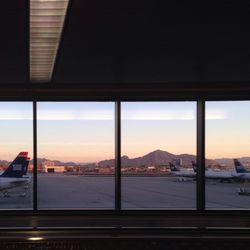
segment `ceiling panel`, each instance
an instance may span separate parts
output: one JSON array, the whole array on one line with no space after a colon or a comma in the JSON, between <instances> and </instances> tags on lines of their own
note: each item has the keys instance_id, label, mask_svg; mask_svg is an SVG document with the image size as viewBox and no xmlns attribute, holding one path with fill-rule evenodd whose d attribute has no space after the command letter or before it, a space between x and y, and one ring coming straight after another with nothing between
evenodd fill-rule
<instances>
[{"instance_id":1,"label":"ceiling panel","mask_svg":"<svg viewBox=\"0 0 250 250\"><path fill-rule=\"evenodd\" d=\"M204 67L204 74L206 77L207 81L243 81L250 80L250 31L248 27L249 17L248 9L243 8L239 10L235 10L223 11L223 17L219 11L213 15L209 16L207 23L204 27L204 43L204 57L206 60Z\"/></svg>"},{"instance_id":2,"label":"ceiling panel","mask_svg":"<svg viewBox=\"0 0 250 250\"><path fill-rule=\"evenodd\" d=\"M186 83L195 82L202 82L250 81L250 47L249 12L247 6L229 3L214 6L210 5L199 6L199 11L187 1L175 1L161 6L155 1L110 1L95 0L91 1L71 0L57 59L51 87L59 88L64 85L72 88L76 85L89 86L93 83L118 83L131 86L135 83L157 83L178 82ZM1 28L0 51L0 86L7 84L23 86L27 84L33 87L32 83L28 84L29 74L28 62L29 50L28 32L29 28L28 17L28 0L3 1L0 10L0 24ZM53 23L56 33L60 16L52 16L41 25L37 22L44 20L38 12L33 26L39 29L33 36L36 44L46 40L53 41L57 39L54 32L43 34L48 25L47 21ZM37 57L42 58L53 52L45 52L43 47L35 50ZM51 11L41 10L45 14ZM50 66L44 62L44 67ZM48 0L47 5L51 6ZM58 9L58 13L62 10Z\"/></svg>"},{"instance_id":3,"label":"ceiling panel","mask_svg":"<svg viewBox=\"0 0 250 250\"><path fill-rule=\"evenodd\" d=\"M119 52L119 42L117 37L118 29L118 13L114 9L102 8L85 8L84 1L73 1L69 10L69 15L66 20L64 34L60 48L54 75L54 83L64 83L109 82L114 82L117 80L116 75L116 69L118 64L117 60Z\"/></svg>"},{"instance_id":4,"label":"ceiling panel","mask_svg":"<svg viewBox=\"0 0 250 250\"><path fill-rule=\"evenodd\" d=\"M135 2L125 1L113 3L109 1L102 2L97 0L88 2L77 0L73 0L71 6L68 17L53 80L54 84L73 84L78 83L82 84L93 83L122 83L126 84L141 83L189 82L250 80L249 69L249 30L244 18L248 16L247 9L230 4L211 6L200 6L200 12L188 3L177 2L162 6L154 1L149 1L135 5Z\"/></svg>"},{"instance_id":5,"label":"ceiling panel","mask_svg":"<svg viewBox=\"0 0 250 250\"><path fill-rule=\"evenodd\" d=\"M191 11L185 12L187 9L182 5L178 12L179 5L171 5L168 10L163 10L152 1L150 5L134 6L125 1L126 5L111 5L110 2L106 2L108 7L103 7L102 4L94 6L89 6L83 1L72 1L65 27L64 34L56 67L54 74L54 84L71 83L103 83L122 82L126 83L165 82L170 80L183 81L189 81L196 80L197 76L196 69L195 39L196 35L196 25L192 16Z\"/></svg>"},{"instance_id":6,"label":"ceiling panel","mask_svg":"<svg viewBox=\"0 0 250 250\"><path fill-rule=\"evenodd\" d=\"M28 79L28 40L27 17L28 13L27 8L27 1L21 0L12 0L10 1L2 1L0 11L0 26L1 30L0 49L0 84L24 84Z\"/></svg>"}]
</instances>

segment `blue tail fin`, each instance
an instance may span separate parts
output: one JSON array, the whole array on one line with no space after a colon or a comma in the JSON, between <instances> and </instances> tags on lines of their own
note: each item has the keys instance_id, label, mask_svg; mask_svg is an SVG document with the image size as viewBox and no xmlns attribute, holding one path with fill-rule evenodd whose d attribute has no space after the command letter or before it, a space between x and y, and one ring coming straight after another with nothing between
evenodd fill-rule
<instances>
[{"instance_id":1,"label":"blue tail fin","mask_svg":"<svg viewBox=\"0 0 250 250\"><path fill-rule=\"evenodd\" d=\"M192 164L194 172L197 172L197 163L193 161L192 160ZM208 169L208 168L206 165L205 168L206 172Z\"/></svg>"},{"instance_id":2,"label":"blue tail fin","mask_svg":"<svg viewBox=\"0 0 250 250\"><path fill-rule=\"evenodd\" d=\"M197 166L196 162L192 161L192 166L195 173L197 172Z\"/></svg>"},{"instance_id":3,"label":"blue tail fin","mask_svg":"<svg viewBox=\"0 0 250 250\"><path fill-rule=\"evenodd\" d=\"M27 173L28 166L29 162L29 158L27 158L28 154L28 152L20 152L13 162L9 165L7 169L0 175L0 177L7 177L20 178Z\"/></svg>"},{"instance_id":4,"label":"blue tail fin","mask_svg":"<svg viewBox=\"0 0 250 250\"><path fill-rule=\"evenodd\" d=\"M169 162L169 164L171 172L175 172L180 170L178 169L177 168L173 163Z\"/></svg>"},{"instance_id":5,"label":"blue tail fin","mask_svg":"<svg viewBox=\"0 0 250 250\"><path fill-rule=\"evenodd\" d=\"M239 173L247 173L248 172L243 165L238 159L234 159L234 163L236 172Z\"/></svg>"}]
</instances>

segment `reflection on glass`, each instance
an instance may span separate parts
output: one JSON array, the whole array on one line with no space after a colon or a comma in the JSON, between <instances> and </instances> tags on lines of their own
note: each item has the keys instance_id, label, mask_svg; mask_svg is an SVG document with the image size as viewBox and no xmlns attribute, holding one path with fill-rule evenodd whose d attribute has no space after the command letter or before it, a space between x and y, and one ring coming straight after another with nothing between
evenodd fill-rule
<instances>
[{"instance_id":1,"label":"reflection on glass","mask_svg":"<svg viewBox=\"0 0 250 250\"><path fill-rule=\"evenodd\" d=\"M122 209L195 209L196 205L196 186L195 182L196 176L196 170L193 166L196 161L196 102L131 102L129 103L123 102L121 111L122 117L121 143L122 142L122 156L121 160L122 168Z\"/></svg>"},{"instance_id":2,"label":"reflection on glass","mask_svg":"<svg viewBox=\"0 0 250 250\"><path fill-rule=\"evenodd\" d=\"M39 102L37 106L38 124L38 209L114 209L114 163L109 164L109 159L114 159L114 104L102 102Z\"/></svg>"},{"instance_id":3,"label":"reflection on glass","mask_svg":"<svg viewBox=\"0 0 250 250\"><path fill-rule=\"evenodd\" d=\"M46 0L44 1L30 0L30 30L29 34L30 42L30 80L33 82L49 82L51 78L58 48L63 27L64 22L69 0L49 0L51 1Z\"/></svg>"},{"instance_id":4,"label":"reflection on glass","mask_svg":"<svg viewBox=\"0 0 250 250\"><path fill-rule=\"evenodd\" d=\"M0 158L0 200L1 198L0 208L5 210L10 209L33 209L33 160L29 161L33 154L32 150L33 144L32 112L32 103L28 102L0 102L0 145L1 149Z\"/></svg>"},{"instance_id":5,"label":"reflection on glass","mask_svg":"<svg viewBox=\"0 0 250 250\"><path fill-rule=\"evenodd\" d=\"M248 172L250 168L250 119L248 115L250 108L250 101L225 101L221 102L206 102L206 159L206 209L245 209L250 207L249 203L250 199L250 175Z\"/></svg>"}]
</instances>

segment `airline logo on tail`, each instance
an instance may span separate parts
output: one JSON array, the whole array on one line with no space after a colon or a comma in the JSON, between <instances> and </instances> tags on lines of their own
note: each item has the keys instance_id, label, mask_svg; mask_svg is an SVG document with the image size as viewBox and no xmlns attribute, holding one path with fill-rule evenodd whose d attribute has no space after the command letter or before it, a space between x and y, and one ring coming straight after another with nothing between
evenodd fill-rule
<instances>
[{"instance_id":1,"label":"airline logo on tail","mask_svg":"<svg viewBox=\"0 0 250 250\"><path fill-rule=\"evenodd\" d=\"M192 161L192 166L195 173L197 172L197 166L196 162Z\"/></svg>"},{"instance_id":2,"label":"airline logo on tail","mask_svg":"<svg viewBox=\"0 0 250 250\"><path fill-rule=\"evenodd\" d=\"M169 164L171 172L175 172L180 170L178 169L177 168L173 163L169 162Z\"/></svg>"},{"instance_id":3,"label":"airline logo on tail","mask_svg":"<svg viewBox=\"0 0 250 250\"><path fill-rule=\"evenodd\" d=\"M192 166L195 173L197 172L197 163L193 161L192 162ZM206 171L209 170L209 169L206 165L205 168Z\"/></svg>"},{"instance_id":4,"label":"airline logo on tail","mask_svg":"<svg viewBox=\"0 0 250 250\"><path fill-rule=\"evenodd\" d=\"M246 170L244 166L238 159L234 159L234 163L235 167L237 173L247 173L250 172Z\"/></svg>"},{"instance_id":5,"label":"airline logo on tail","mask_svg":"<svg viewBox=\"0 0 250 250\"><path fill-rule=\"evenodd\" d=\"M13 162L9 165L7 169L0 175L0 177L19 178L23 177L23 175L26 175L30 158L28 158L28 152L20 152Z\"/></svg>"}]
</instances>

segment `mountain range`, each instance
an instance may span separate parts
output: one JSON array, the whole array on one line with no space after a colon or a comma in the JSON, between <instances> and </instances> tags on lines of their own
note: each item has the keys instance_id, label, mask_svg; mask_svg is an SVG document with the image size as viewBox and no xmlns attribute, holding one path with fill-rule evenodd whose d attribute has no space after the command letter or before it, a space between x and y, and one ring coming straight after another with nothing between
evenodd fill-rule
<instances>
[{"instance_id":1,"label":"mountain range","mask_svg":"<svg viewBox=\"0 0 250 250\"><path fill-rule=\"evenodd\" d=\"M182 165L191 165L191 162L197 160L195 155L189 154L173 154L166 151L160 150L156 150L145 155L140 157L130 158L125 155L121 157L121 165L126 167L127 166L146 166L163 165L167 165L174 160L178 159L182 159ZM93 162L89 163L63 162L58 160L51 160L44 158L37 158L38 164L42 164L48 161L53 162L57 166L80 166L97 165ZM216 165L220 164L233 165L233 158L219 158L217 159L206 159L206 165ZM107 159L101 161L96 164L102 167L108 166L112 166L111 167L115 165L115 159ZM250 157L239 157L238 159L244 164L246 163L250 163ZM8 161L4 160L0 160L0 165L5 165L9 163ZM31 160L30 164L33 164L33 160Z\"/></svg>"},{"instance_id":2,"label":"mountain range","mask_svg":"<svg viewBox=\"0 0 250 250\"><path fill-rule=\"evenodd\" d=\"M233 165L233 158L217 158L219 159L215 159L213 160L220 164ZM245 164L248 163L249 165L250 161L250 157L239 157L237 158L241 163Z\"/></svg>"},{"instance_id":3,"label":"mountain range","mask_svg":"<svg viewBox=\"0 0 250 250\"><path fill-rule=\"evenodd\" d=\"M185 165L191 165L192 161L196 162L196 157L195 155L187 154L181 154L177 155L170 153L166 151L159 150L155 150L155 151L149 153L141 157L131 158L131 159L127 156L125 155L121 157L121 165L124 166L144 166L163 165L167 165L174 160L178 159L182 159L182 164ZM109 159L111 160L105 160L98 163L99 166L114 166L115 160L113 159ZM206 164L208 165L217 163L215 161L206 159Z\"/></svg>"}]
</instances>

